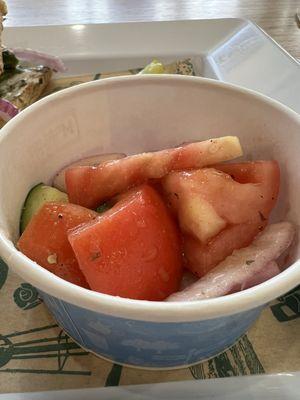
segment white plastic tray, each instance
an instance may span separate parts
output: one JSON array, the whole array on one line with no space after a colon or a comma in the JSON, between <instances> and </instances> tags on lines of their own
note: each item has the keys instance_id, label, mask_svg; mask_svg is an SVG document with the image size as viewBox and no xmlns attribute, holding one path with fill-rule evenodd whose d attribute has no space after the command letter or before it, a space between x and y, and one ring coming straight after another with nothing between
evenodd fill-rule
<instances>
[{"instance_id":1,"label":"white plastic tray","mask_svg":"<svg viewBox=\"0 0 300 400\"><path fill-rule=\"evenodd\" d=\"M197 74L241 85L261 92L282 102L300 113L300 64L287 53L259 28L250 21L238 19L216 19L208 20L108 24L90 25L73 25L6 28L4 32L4 44L10 47L28 47L53 54L62 57L69 69L67 74L71 75L122 70L142 66L149 62L154 56L164 61L171 61L188 56L195 60Z\"/></svg>"},{"instance_id":2,"label":"white plastic tray","mask_svg":"<svg viewBox=\"0 0 300 400\"><path fill-rule=\"evenodd\" d=\"M299 400L300 386L300 373L294 374L256 375L239 378L222 378L199 381L188 381L178 382L116 387L72 390L40 392L23 394L6 394L0 395L0 400L100 400L115 400L113 399L123 400L211 400Z\"/></svg>"},{"instance_id":3,"label":"white plastic tray","mask_svg":"<svg viewBox=\"0 0 300 400\"><path fill-rule=\"evenodd\" d=\"M300 64L288 54L258 27L249 21L238 19L210 20L86 25L47 26L6 28L4 32L4 44L9 47L28 47L59 56L63 59L68 68L66 75L77 75L91 73L118 71L143 66L154 57L167 62L189 57L193 58L197 75L226 81L259 91L280 101L300 113ZM89 389L23 394L0 394L0 400L69 399L76 400L84 397L85 400L102 399L171 399L252 400L256 399L273 400L285 399L290 400L299 399L300 387L300 373L199 381L168 383L111 388Z\"/></svg>"}]
</instances>

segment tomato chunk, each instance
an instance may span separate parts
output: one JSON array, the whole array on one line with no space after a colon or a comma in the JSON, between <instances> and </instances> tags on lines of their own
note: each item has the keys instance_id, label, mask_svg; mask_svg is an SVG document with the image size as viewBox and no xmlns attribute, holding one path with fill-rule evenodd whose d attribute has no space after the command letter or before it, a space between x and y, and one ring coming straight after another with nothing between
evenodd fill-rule
<instances>
[{"instance_id":1,"label":"tomato chunk","mask_svg":"<svg viewBox=\"0 0 300 400\"><path fill-rule=\"evenodd\" d=\"M249 184L247 183L257 184L261 191L260 196L263 201L265 209L261 209L262 214L264 211L268 215L275 205L278 197L280 185L280 169L278 163L275 161L256 161L252 162L247 162L228 164L220 164L215 166L215 168L228 174L236 181L242 184Z\"/></svg>"},{"instance_id":2,"label":"tomato chunk","mask_svg":"<svg viewBox=\"0 0 300 400\"><path fill-rule=\"evenodd\" d=\"M184 233L184 250L187 266L200 277L204 275L235 250L249 245L257 234L266 226L270 213L274 206L278 196L280 177L279 165L274 161L260 161L232 164L222 164L209 168L194 171L174 172L166 176L162 181L162 185L170 205L178 217L181 228Z\"/></svg>"},{"instance_id":3,"label":"tomato chunk","mask_svg":"<svg viewBox=\"0 0 300 400\"><path fill-rule=\"evenodd\" d=\"M280 169L277 161L272 160L270 161L256 161L250 162L230 163L218 164L213 167L220 171L222 171L228 174L236 181L240 183L261 183L269 181L269 185L267 184L264 185L264 189L269 191L274 191L274 198L278 195L280 179Z\"/></svg>"},{"instance_id":4,"label":"tomato chunk","mask_svg":"<svg viewBox=\"0 0 300 400\"><path fill-rule=\"evenodd\" d=\"M78 265L76 258L68 240L68 230L98 217L98 213L80 206L71 204L53 203L46 203L40 210L31 220L20 238L18 242L18 248L27 256L37 263L56 275L70 282L86 288L90 288Z\"/></svg>"},{"instance_id":5,"label":"tomato chunk","mask_svg":"<svg viewBox=\"0 0 300 400\"><path fill-rule=\"evenodd\" d=\"M229 136L220 138L212 139L201 142L190 143L177 148L169 149L151 153L144 153L126 157L122 159L104 163L97 167L85 166L70 168L65 173L65 180L70 202L91 208L95 208L102 202L120 193L125 191L131 187L139 185L151 179L157 179L162 177L171 171L194 168L199 168L241 156L242 152L238 138Z\"/></svg>"},{"instance_id":6,"label":"tomato chunk","mask_svg":"<svg viewBox=\"0 0 300 400\"><path fill-rule=\"evenodd\" d=\"M69 235L69 240L78 260L79 265L91 288L96 291L108 294L135 299L152 300L162 300L178 289L182 275L182 264L180 236L177 227L164 203L156 191L148 185L143 185L120 201L112 208L100 216L97 220L74 229Z\"/></svg>"},{"instance_id":7,"label":"tomato chunk","mask_svg":"<svg viewBox=\"0 0 300 400\"><path fill-rule=\"evenodd\" d=\"M173 207L177 210L179 221L183 231L191 234L197 238L202 242L205 242L213 237L222 230L229 224L252 223L261 220L261 215L268 214L268 206L265 201L264 196L264 188L261 184L245 183L242 184L236 181L229 175L213 168L200 169L200 170L185 172L175 172L168 175L163 181L164 188Z\"/></svg>"},{"instance_id":8,"label":"tomato chunk","mask_svg":"<svg viewBox=\"0 0 300 400\"><path fill-rule=\"evenodd\" d=\"M264 229L266 225L266 221L262 221L261 223L245 224L232 225L223 230L212 239L208 243L204 244L191 236L187 235L184 236L184 250L186 265L186 267L198 276L201 277L205 275L228 256L231 255L234 250L237 249L249 246L257 234Z\"/></svg>"}]
</instances>

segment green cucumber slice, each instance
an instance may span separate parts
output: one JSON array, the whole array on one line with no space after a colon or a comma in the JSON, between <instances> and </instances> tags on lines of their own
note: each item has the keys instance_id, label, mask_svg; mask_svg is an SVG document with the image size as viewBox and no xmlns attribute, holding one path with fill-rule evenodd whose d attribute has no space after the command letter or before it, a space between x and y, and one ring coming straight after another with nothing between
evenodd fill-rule
<instances>
[{"instance_id":1,"label":"green cucumber slice","mask_svg":"<svg viewBox=\"0 0 300 400\"><path fill-rule=\"evenodd\" d=\"M24 231L27 225L31 219L39 210L46 202L61 202L66 203L68 202L68 198L67 194L62 192L55 188L46 185L42 183L39 183L30 190L26 198L22 209L20 221L20 235Z\"/></svg>"}]
</instances>

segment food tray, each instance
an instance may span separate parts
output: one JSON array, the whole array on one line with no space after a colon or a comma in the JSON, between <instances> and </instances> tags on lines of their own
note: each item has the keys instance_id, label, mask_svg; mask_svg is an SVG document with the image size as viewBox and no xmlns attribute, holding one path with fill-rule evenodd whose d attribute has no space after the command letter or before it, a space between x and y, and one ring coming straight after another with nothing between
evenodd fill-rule
<instances>
[{"instance_id":1,"label":"food tray","mask_svg":"<svg viewBox=\"0 0 300 400\"><path fill-rule=\"evenodd\" d=\"M7 46L16 47L27 47L57 55L64 60L68 69L67 75L74 75L112 71L120 71L145 65L155 57L165 62L188 57L192 57L197 66L196 75L213 78L243 86L263 93L278 100L299 112L300 108L300 64L277 44L257 26L250 21L231 18L233 19L222 19L183 21L132 23L25 27L5 28L3 41Z\"/></svg>"},{"instance_id":2,"label":"food tray","mask_svg":"<svg viewBox=\"0 0 300 400\"><path fill-rule=\"evenodd\" d=\"M34 288L7 272L5 265L0 265L0 312L3 317L9 308L11 313L7 324L0 323L0 392L25 392L40 391L36 398L49 398L53 395L46 391L59 388L70 389L157 382L180 381L169 388L163 383L156 386L138 386L125 389L90 389L85 392L86 399L100 398L128 398L129 392L131 398L159 398L158 391L163 398L176 398L174 393L185 393L185 398L202 398L225 399L221 384L211 381L189 382L193 378L198 379L270 373L286 373L281 375L241 378L230 378L224 382L226 389L236 384L247 400L260 398L263 389L267 399L282 398L284 392L286 399L296 399L296 392L286 390L289 385L293 387L300 375L290 373L295 370L300 370L298 330L300 319L300 288L277 300L266 310L250 332L228 351L210 361L188 369L171 372L145 372L120 367L96 358L77 347L57 326L40 301ZM56 76L72 84L70 77L79 76L98 78L104 73L130 70L141 67L156 57L166 63L188 58L192 60L195 74L236 84L261 92L282 102L300 113L300 64L280 47L258 27L250 21L238 19L212 20L57 26L47 26L6 28L4 32L4 43L9 47L28 47L62 57L68 69L67 73ZM84 392L77 390L61 394L56 392L54 398L82 398ZM27 357L18 355L16 348L32 345L32 351ZM10 359L5 352L7 338L12 343ZM12 395L11 399L28 399L25 394ZM253 381L258 383L253 390ZM203 396L195 397L201 391ZM274 397L267 397L269 392Z\"/></svg>"}]
</instances>

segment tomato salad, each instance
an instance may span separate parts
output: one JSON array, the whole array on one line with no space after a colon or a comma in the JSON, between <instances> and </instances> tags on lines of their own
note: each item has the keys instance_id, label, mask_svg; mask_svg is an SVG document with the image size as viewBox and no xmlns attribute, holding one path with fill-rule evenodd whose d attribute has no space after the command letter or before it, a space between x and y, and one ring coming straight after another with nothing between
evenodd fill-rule
<instances>
[{"instance_id":1,"label":"tomato salad","mask_svg":"<svg viewBox=\"0 0 300 400\"><path fill-rule=\"evenodd\" d=\"M292 243L295 233L293 225L286 221L268 226L269 216L276 203L280 186L280 168L275 160L243 162L237 163L230 161L243 155L238 137L229 136L190 143L175 148L129 156L122 154L108 154L80 160L58 172L53 181L53 187L38 183L29 193L22 209L20 225L21 235L17 245L26 256L56 275L72 283L94 291L127 298L156 301L189 301L222 296L249 288L275 276L285 267L276 262Z\"/></svg>"}]
</instances>

